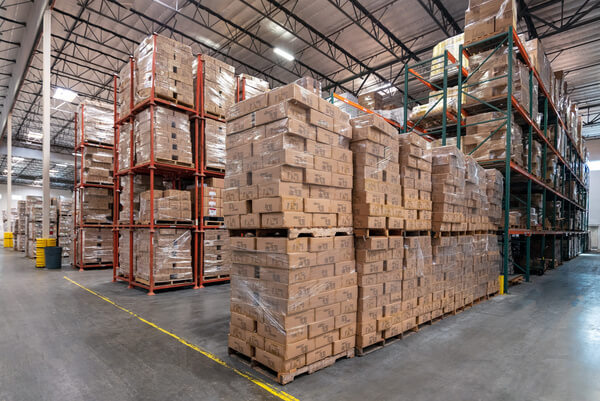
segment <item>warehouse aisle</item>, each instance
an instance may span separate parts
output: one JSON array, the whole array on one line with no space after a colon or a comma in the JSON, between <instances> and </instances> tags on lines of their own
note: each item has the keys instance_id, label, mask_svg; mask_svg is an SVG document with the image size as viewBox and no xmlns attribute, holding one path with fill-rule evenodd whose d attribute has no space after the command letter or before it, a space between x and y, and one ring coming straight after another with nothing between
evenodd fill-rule
<instances>
[{"instance_id":1,"label":"warehouse aisle","mask_svg":"<svg viewBox=\"0 0 600 401\"><path fill-rule=\"evenodd\" d=\"M110 283L110 271L34 271L32 262L13 252L1 249L0 257L0 400L157 399L249 400L278 399L256 385L64 279L65 275L154 323L215 354L230 365L244 369L244 365L226 356L229 286L213 286L204 289L165 293L150 298L139 290L127 290L124 284ZM600 255L583 255L542 277L533 277L534 283L513 287L510 295L493 299L459 315L444 320L384 349L361 358L344 360L332 367L312 375L301 377L283 389L299 400L488 400L600 400L600 268Z\"/></svg>"}]
</instances>

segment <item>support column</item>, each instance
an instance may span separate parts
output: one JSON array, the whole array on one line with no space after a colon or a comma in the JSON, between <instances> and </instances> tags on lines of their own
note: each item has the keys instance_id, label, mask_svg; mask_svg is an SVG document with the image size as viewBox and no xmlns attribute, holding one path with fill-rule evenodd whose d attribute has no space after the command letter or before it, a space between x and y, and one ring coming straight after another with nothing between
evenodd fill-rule
<instances>
[{"instance_id":1,"label":"support column","mask_svg":"<svg viewBox=\"0 0 600 401\"><path fill-rule=\"evenodd\" d=\"M12 201L12 112L7 117L7 128L6 132L7 136L7 182L6 201L7 221L9 230L10 230L12 217L11 211Z\"/></svg>"},{"instance_id":2,"label":"support column","mask_svg":"<svg viewBox=\"0 0 600 401\"><path fill-rule=\"evenodd\" d=\"M50 73L51 65L51 9L46 9L44 13L43 22L43 72L42 81L43 89L42 93L43 103L43 122L42 126L43 138L43 201L42 238L50 238L50 207L51 203L50 194L50 135L50 114L51 110L50 89L51 91L50 83L51 77Z\"/></svg>"}]
</instances>

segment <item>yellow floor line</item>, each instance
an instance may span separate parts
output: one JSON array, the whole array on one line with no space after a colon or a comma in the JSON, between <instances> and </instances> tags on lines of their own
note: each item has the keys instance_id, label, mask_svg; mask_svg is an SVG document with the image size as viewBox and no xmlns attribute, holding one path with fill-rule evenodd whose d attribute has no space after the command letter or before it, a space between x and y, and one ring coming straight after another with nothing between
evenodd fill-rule
<instances>
[{"instance_id":1,"label":"yellow floor line","mask_svg":"<svg viewBox=\"0 0 600 401\"><path fill-rule=\"evenodd\" d=\"M123 307L106 297L84 286L65 276L63 278L121 310L133 316L148 325L173 338L181 343L205 356L215 362L231 370L240 376L246 379L282 400L289 401L299 401L297 398L285 392L280 390L265 382L233 367L229 365L214 354L204 350L197 346L178 336L141 317L135 313Z\"/></svg>"}]
</instances>

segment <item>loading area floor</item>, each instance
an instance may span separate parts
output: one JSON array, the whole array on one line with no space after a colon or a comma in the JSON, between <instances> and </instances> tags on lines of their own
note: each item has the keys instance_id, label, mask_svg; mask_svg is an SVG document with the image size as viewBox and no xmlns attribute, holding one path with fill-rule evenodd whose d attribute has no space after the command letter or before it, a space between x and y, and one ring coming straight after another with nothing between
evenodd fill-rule
<instances>
[{"instance_id":1,"label":"loading area floor","mask_svg":"<svg viewBox=\"0 0 600 401\"><path fill-rule=\"evenodd\" d=\"M510 295L495 297L366 356L343 360L315 374L302 376L286 386L261 385L269 380L227 355L227 338L229 314L229 285L212 286L202 289L164 292L150 298L144 291L127 289L125 283L111 283L111 270L79 272L70 268L55 271L35 270L33 261L11 250L0 249L0 400L229 400L442 400L446 401L487 400L600 400L600 255L585 254L532 281L511 288ZM99 294L94 295L65 278L66 277Z\"/></svg>"}]
</instances>

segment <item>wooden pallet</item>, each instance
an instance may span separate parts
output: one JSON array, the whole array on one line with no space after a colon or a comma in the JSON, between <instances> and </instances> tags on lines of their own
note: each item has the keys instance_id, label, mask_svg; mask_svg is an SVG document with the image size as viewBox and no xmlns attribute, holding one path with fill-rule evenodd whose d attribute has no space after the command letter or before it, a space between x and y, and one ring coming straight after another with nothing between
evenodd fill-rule
<instances>
[{"instance_id":1,"label":"wooden pallet","mask_svg":"<svg viewBox=\"0 0 600 401\"><path fill-rule=\"evenodd\" d=\"M204 216L204 225L207 226L212 226L219 227L224 226L224 218L222 217Z\"/></svg>"},{"instance_id":2,"label":"wooden pallet","mask_svg":"<svg viewBox=\"0 0 600 401\"><path fill-rule=\"evenodd\" d=\"M213 172L225 174L225 169L213 167L214 166L206 166L206 170Z\"/></svg>"},{"instance_id":3,"label":"wooden pallet","mask_svg":"<svg viewBox=\"0 0 600 401\"><path fill-rule=\"evenodd\" d=\"M84 143L92 145L108 146L111 147L115 145L113 143L103 142L98 140L88 139L84 138ZM78 141L78 145L80 144Z\"/></svg>"},{"instance_id":4,"label":"wooden pallet","mask_svg":"<svg viewBox=\"0 0 600 401\"><path fill-rule=\"evenodd\" d=\"M166 224L181 225L190 225L193 223L192 220L170 220L162 219L160 220L155 220L155 224L161 224L168 225ZM148 224L150 223L146 223L144 224Z\"/></svg>"},{"instance_id":5,"label":"wooden pallet","mask_svg":"<svg viewBox=\"0 0 600 401\"><path fill-rule=\"evenodd\" d=\"M404 236L404 230L400 229L384 229L362 228L354 228L354 235L357 237L363 237L367 238L372 237L379 237L400 236Z\"/></svg>"},{"instance_id":6,"label":"wooden pallet","mask_svg":"<svg viewBox=\"0 0 600 401\"><path fill-rule=\"evenodd\" d=\"M100 185L113 185L113 183L112 181L108 182L100 181L92 181L84 180L83 184Z\"/></svg>"},{"instance_id":7,"label":"wooden pallet","mask_svg":"<svg viewBox=\"0 0 600 401\"><path fill-rule=\"evenodd\" d=\"M284 229L286 228L274 229L246 229L248 230L240 229L230 230L232 236L251 233L258 237L278 237L291 239L295 239L299 237L327 237L339 235L353 235L354 232L352 227L333 227L331 228L292 228Z\"/></svg>"},{"instance_id":8,"label":"wooden pallet","mask_svg":"<svg viewBox=\"0 0 600 401\"><path fill-rule=\"evenodd\" d=\"M202 277L203 282L204 281L211 280L225 279L229 279L231 275L227 274L223 274L221 275L206 275Z\"/></svg>"},{"instance_id":9,"label":"wooden pallet","mask_svg":"<svg viewBox=\"0 0 600 401\"><path fill-rule=\"evenodd\" d=\"M514 276L509 278L508 281L509 286L513 285L517 285L522 283L523 281L524 283L524 276L520 274L518 274Z\"/></svg>"},{"instance_id":10,"label":"wooden pallet","mask_svg":"<svg viewBox=\"0 0 600 401\"><path fill-rule=\"evenodd\" d=\"M205 110L204 112L205 114L210 116L216 119L224 121L226 118L226 116L222 114L217 113Z\"/></svg>"},{"instance_id":11,"label":"wooden pallet","mask_svg":"<svg viewBox=\"0 0 600 401\"><path fill-rule=\"evenodd\" d=\"M155 159L156 163L157 162L165 164L170 164L176 166L186 167L193 168L194 164L192 163L184 162L176 160L168 159L157 157Z\"/></svg>"},{"instance_id":12,"label":"wooden pallet","mask_svg":"<svg viewBox=\"0 0 600 401\"><path fill-rule=\"evenodd\" d=\"M194 280L189 278L183 278L179 279L175 279L167 280L155 281L153 286L172 285L185 283L189 283L190 285L194 284ZM135 277L135 281L142 284L149 286L150 285L150 281L140 277Z\"/></svg>"},{"instance_id":13,"label":"wooden pallet","mask_svg":"<svg viewBox=\"0 0 600 401\"><path fill-rule=\"evenodd\" d=\"M254 358L251 358L237 351L232 348L228 347L228 352L230 356L234 357L241 362L258 372L283 385L287 384L293 381L298 377L304 374L311 374L327 367L331 366L340 359L346 358L349 359L355 357L355 352L354 348L351 349L338 354L327 357L321 360L294 370L290 372L277 372L261 363Z\"/></svg>"}]
</instances>

